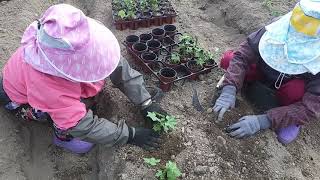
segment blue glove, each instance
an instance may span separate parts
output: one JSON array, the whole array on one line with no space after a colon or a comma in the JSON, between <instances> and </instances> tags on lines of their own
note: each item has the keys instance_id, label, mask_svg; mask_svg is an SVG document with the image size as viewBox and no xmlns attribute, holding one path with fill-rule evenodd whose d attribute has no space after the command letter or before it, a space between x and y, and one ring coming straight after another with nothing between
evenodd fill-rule
<instances>
[{"instance_id":1,"label":"blue glove","mask_svg":"<svg viewBox=\"0 0 320 180\"><path fill-rule=\"evenodd\" d=\"M266 114L262 115L255 115L245 116L240 119L239 122L236 123L227 128L227 132L228 132L230 136L237 138L244 138L253 135L259 131L260 130L267 129L271 127L271 122L268 118Z\"/></svg>"},{"instance_id":2,"label":"blue glove","mask_svg":"<svg viewBox=\"0 0 320 180\"><path fill-rule=\"evenodd\" d=\"M215 113L219 113L218 116L218 121L222 121L224 115L227 110L235 107L236 95L236 87L231 85L228 85L223 87L222 92L219 98L217 99L213 108L213 110Z\"/></svg>"}]
</instances>

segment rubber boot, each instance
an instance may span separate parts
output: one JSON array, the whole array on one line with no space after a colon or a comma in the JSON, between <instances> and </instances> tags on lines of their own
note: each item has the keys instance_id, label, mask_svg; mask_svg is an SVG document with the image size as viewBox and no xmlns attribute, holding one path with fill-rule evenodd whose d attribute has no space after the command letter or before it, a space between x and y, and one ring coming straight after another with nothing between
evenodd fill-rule
<instances>
[{"instance_id":1,"label":"rubber boot","mask_svg":"<svg viewBox=\"0 0 320 180\"><path fill-rule=\"evenodd\" d=\"M57 146L65 149L74 153L79 154L83 154L88 152L93 148L94 144L74 138L73 139L69 141L65 141L61 140L54 135L53 143Z\"/></svg>"},{"instance_id":2,"label":"rubber boot","mask_svg":"<svg viewBox=\"0 0 320 180\"><path fill-rule=\"evenodd\" d=\"M300 126L294 125L292 125L285 128L282 128L276 131L278 141L283 144L286 145L290 143L296 139L300 131Z\"/></svg>"}]
</instances>

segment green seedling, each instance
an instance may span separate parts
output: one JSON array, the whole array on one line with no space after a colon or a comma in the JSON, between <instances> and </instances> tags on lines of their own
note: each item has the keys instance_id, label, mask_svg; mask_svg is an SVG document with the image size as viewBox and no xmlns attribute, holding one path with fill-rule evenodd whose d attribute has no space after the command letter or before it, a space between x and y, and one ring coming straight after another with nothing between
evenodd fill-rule
<instances>
[{"instance_id":1,"label":"green seedling","mask_svg":"<svg viewBox=\"0 0 320 180\"><path fill-rule=\"evenodd\" d=\"M120 10L118 13L118 16L122 19L124 19L128 17L126 12L124 10Z\"/></svg>"},{"instance_id":2,"label":"green seedling","mask_svg":"<svg viewBox=\"0 0 320 180\"><path fill-rule=\"evenodd\" d=\"M182 175L181 174L181 173L175 162L169 161L166 164L165 168L161 169L163 170L158 170L155 176L160 180L175 180Z\"/></svg>"},{"instance_id":3,"label":"green seedling","mask_svg":"<svg viewBox=\"0 0 320 180\"><path fill-rule=\"evenodd\" d=\"M159 4L158 0L149 0L150 5L152 10L154 11L158 11L159 9Z\"/></svg>"},{"instance_id":4,"label":"green seedling","mask_svg":"<svg viewBox=\"0 0 320 180\"><path fill-rule=\"evenodd\" d=\"M197 47L194 48L195 52L194 56L196 59L197 66L198 65L203 66L206 62L208 59L206 52L203 48Z\"/></svg>"},{"instance_id":5,"label":"green seedling","mask_svg":"<svg viewBox=\"0 0 320 180\"><path fill-rule=\"evenodd\" d=\"M140 0L140 7L143 12L145 12L147 10L147 6L148 4L147 0Z\"/></svg>"},{"instance_id":6,"label":"green seedling","mask_svg":"<svg viewBox=\"0 0 320 180\"><path fill-rule=\"evenodd\" d=\"M164 131L166 133L170 131L171 130L175 129L177 122L174 116L166 115L161 114L156 112L148 112L147 117L148 117L153 121L155 122L153 128L153 130L157 132L160 132Z\"/></svg>"},{"instance_id":7,"label":"green seedling","mask_svg":"<svg viewBox=\"0 0 320 180\"><path fill-rule=\"evenodd\" d=\"M263 6L264 6L270 11L272 16L276 16L274 17L280 16L281 13L277 10L274 8L274 4L272 0L264 0L263 2Z\"/></svg>"},{"instance_id":8,"label":"green seedling","mask_svg":"<svg viewBox=\"0 0 320 180\"><path fill-rule=\"evenodd\" d=\"M180 55L179 54L175 52L176 53L172 53L171 56L170 63L175 64L179 64L181 59L180 60Z\"/></svg>"},{"instance_id":9,"label":"green seedling","mask_svg":"<svg viewBox=\"0 0 320 180\"><path fill-rule=\"evenodd\" d=\"M127 17L130 19L135 19L136 18L136 14L135 11L130 10L128 11L127 12Z\"/></svg>"},{"instance_id":10,"label":"green seedling","mask_svg":"<svg viewBox=\"0 0 320 180\"><path fill-rule=\"evenodd\" d=\"M144 158L144 162L148 165L152 166L156 166L159 162L160 163L161 160L160 159L156 159L152 157L153 158Z\"/></svg>"}]
</instances>

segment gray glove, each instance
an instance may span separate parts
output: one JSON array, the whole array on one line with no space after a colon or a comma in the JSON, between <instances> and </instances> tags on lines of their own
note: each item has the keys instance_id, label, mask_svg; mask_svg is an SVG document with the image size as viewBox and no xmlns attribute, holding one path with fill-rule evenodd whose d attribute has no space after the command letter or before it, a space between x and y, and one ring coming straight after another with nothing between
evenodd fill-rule
<instances>
[{"instance_id":1,"label":"gray glove","mask_svg":"<svg viewBox=\"0 0 320 180\"><path fill-rule=\"evenodd\" d=\"M233 108L235 107L236 95L236 87L231 85L228 85L223 87L222 92L218 99L217 99L213 108L213 111L217 113L219 113L218 116L218 121L222 121L223 117L225 113L228 109Z\"/></svg>"},{"instance_id":2,"label":"gray glove","mask_svg":"<svg viewBox=\"0 0 320 180\"><path fill-rule=\"evenodd\" d=\"M268 118L266 114L262 115L255 115L245 116L240 119L239 122L236 123L227 128L227 131L230 136L237 138L244 138L253 135L259 131L260 130L267 129L271 127L271 122Z\"/></svg>"}]
</instances>

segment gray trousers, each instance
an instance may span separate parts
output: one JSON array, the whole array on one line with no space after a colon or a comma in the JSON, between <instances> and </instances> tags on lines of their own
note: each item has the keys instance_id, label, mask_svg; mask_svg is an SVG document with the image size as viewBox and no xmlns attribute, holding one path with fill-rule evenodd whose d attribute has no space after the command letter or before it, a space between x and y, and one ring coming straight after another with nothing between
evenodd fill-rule
<instances>
[{"instance_id":1,"label":"gray trousers","mask_svg":"<svg viewBox=\"0 0 320 180\"><path fill-rule=\"evenodd\" d=\"M84 118L82 118L76 126L68 130L68 133L74 137L77 137L89 142L95 143L104 144L108 146L112 146L126 143L128 139L128 127L124 121L120 121L117 125L111 122L106 119L94 116L91 110L89 110ZM116 69L110 76L112 83L118 88L129 98L131 102L138 106L147 101L151 99L149 92L145 89L144 80L142 74L135 70L131 68L127 61L122 57Z\"/></svg>"}]
</instances>

